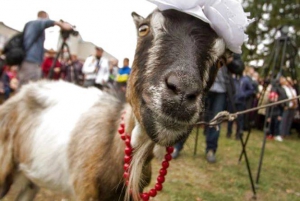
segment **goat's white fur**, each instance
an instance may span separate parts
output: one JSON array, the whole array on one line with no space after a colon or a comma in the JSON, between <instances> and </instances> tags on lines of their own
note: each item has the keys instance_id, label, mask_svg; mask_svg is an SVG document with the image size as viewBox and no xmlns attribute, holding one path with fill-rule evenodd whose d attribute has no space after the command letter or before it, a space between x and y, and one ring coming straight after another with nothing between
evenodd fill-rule
<instances>
[{"instance_id":1,"label":"goat's white fur","mask_svg":"<svg viewBox=\"0 0 300 201\"><path fill-rule=\"evenodd\" d=\"M31 142L32 150L29 157L33 160L29 167L25 164L20 164L20 169L30 180L34 181L37 185L55 190L61 190L67 193L72 193L73 191L70 181L68 158L67 154L71 136L71 133L82 115L90 109L102 96L102 92L95 89L84 89L62 82L53 82L53 83L46 85L47 89L43 91L36 87L36 95L46 103L52 105L44 111L39 118L40 122L33 134ZM28 85L28 89L34 85ZM26 89L22 92L26 93ZM65 110L65 113L60 112Z\"/></svg>"},{"instance_id":2,"label":"goat's white fur","mask_svg":"<svg viewBox=\"0 0 300 201\"><path fill-rule=\"evenodd\" d=\"M163 16L161 12L154 12L150 22L151 26L151 31L152 29L154 39L153 41L154 45L148 50L149 54L149 57L147 63L148 68L147 69L147 74L152 74L154 69L152 66L157 62L158 58L157 59L158 55L157 54L159 51L163 42L160 38L160 35L167 32L164 26L165 21Z\"/></svg>"},{"instance_id":3,"label":"goat's white fur","mask_svg":"<svg viewBox=\"0 0 300 201\"><path fill-rule=\"evenodd\" d=\"M42 112L32 113L27 113L32 110L24 110L24 114L29 118L34 118L29 122L34 122L34 128L28 130L21 125L18 127L28 141L31 152L27 153L27 157L30 162L22 162L18 164L18 171L15 176L19 178L17 184L20 188L24 188L23 198L33 198L39 187L55 190L76 198L76 191L74 184L76 176L70 169L70 153L71 139L74 138L74 130L78 129L76 125L83 121L94 121L94 119L84 119L87 113L92 112L93 106L101 101L104 97L108 95L94 88L85 89L63 81L55 82L50 82L43 81L27 85L17 94L11 100L12 103L21 101L24 99L32 105L41 103ZM131 165L131 172L130 183L132 183L135 190L139 189L139 181L143 177L142 173L143 163L154 148L154 143L143 130L137 120L135 120L135 126L132 133L132 146L135 151ZM8 135L11 139L7 142L10 147L9 150L14 150L14 135ZM157 147L153 154L161 157L164 150ZM38 187L33 189L25 188L31 181ZM6 156L11 153L5 153L1 146L0 148L1 157ZM131 113L126 113L125 121L128 125ZM0 162L10 163L11 157L7 157L7 161L3 160ZM140 192L134 192L135 199L138 200L137 196ZM117 136L121 144L125 143ZM27 103L19 108L28 106ZM82 160L82 156L77 159Z\"/></svg>"},{"instance_id":4,"label":"goat's white fur","mask_svg":"<svg viewBox=\"0 0 300 201\"><path fill-rule=\"evenodd\" d=\"M214 60L218 59L218 57L222 56L224 53L226 47L225 43L223 39L220 38L216 40L213 46L213 50L215 53L211 55L214 55L215 56Z\"/></svg>"}]
</instances>

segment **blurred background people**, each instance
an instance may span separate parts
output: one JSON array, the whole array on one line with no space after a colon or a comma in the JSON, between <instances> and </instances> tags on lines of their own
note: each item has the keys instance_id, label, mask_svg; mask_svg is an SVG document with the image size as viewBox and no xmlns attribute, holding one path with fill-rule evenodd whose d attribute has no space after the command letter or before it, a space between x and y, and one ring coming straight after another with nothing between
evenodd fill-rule
<instances>
[{"instance_id":1,"label":"blurred background people","mask_svg":"<svg viewBox=\"0 0 300 201\"><path fill-rule=\"evenodd\" d=\"M298 100L296 98L285 105L282 116L282 118L280 126L280 133L282 137L286 137L290 135L291 126L297 110L299 106L298 104ZM288 99L295 98L297 95L297 93L294 87L294 85L293 80L289 77L288 76L284 82L283 81L283 86L282 86L286 94L286 98L290 98Z\"/></svg>"},{"instance_id":2,"label":"blurred background people","mask_svg":"<svg viewBox=\"0 0 300 201\"><path fill-rule=\"evenodd\" d=\"M227 63L219 70L215 80L206 97L205 103L205 107L207 115L205 121L209 122L211 120L220 112L226 108L226 104L229 99L228 105L234 105L233 98L234 92L233 90L234 88L231 74L236 74L234 75L241 74L244 70L244 64L241 58L241 54L233 54L227 59ZM218 128L214 127L205 126L204 133L206 137L206 148L205 152L206 154L206 158L209 163L216 163L216 154L218 147L218 141L220 134L221 126L219 123Z\"/></svg>"},{"instance_id":3,"label":"blurred background people","mask_svg":"<svg viewBox=\"0 0 300 201\"><path fill-rule=\"evenodd\" d=\"M84 80L85 78L84 85L86 87L95 86L99 88L99 89L103 89L104 85L106 85L109 79L109 64L108 60L103 57L102 57L104 50L100 47L96 47L95 50L95 55L93 55L87 58L83 66L82 71L84 75Z\"/></svg>"},{"instance_id":4,"label":"blurred background people","mask_svg":"<svg viewBox=\"0 0 300 201\"><path fill-rule=\"evenodd\" d=\"M121 100L125 101L126 98L125 97L126 92L127 84L128 79L131 72L131 68L129 66L129 60L128 58L124 58L123 63L123 67L119 68L119 70L116 79L116 84L119 92L118 92L120 96Z\"/></svg>"},{"instance_id":5,"label":"blurred background people","mask_svg":"<svg viewBox=\"0 0 300 201\"><path fill-rule=\"evenodd\" d=\"M118 60L111 60L109 63L109 79L108 83L113 86L115 86L116 79L119 71L118 62Z\"/></svg>"},{"instance_id":6,"label":"blurred background people","mask_svg":"<svg viewBox=\"0 0 300 201\"><path fill-rule=\"evenodd\" d=\"M58 59L54 65L54 62L56 55L57 52L52 49L51 49L49 50L48 50L46 55L47 55L44 59L43 63L42 64L42 78L47 79L54 80L58 80L62 78L62 73L61 68L62 66L59 60ZM53 69L50 68L53 66Z\"/></svg>"},{"instance_id":7,"label":"blurred background people","mask_svg":"<svg viewBox=\"0 0 300 201\"><path fill-rule=\"evenodd\" d=\"M252 96L255 94L255 90L253 84L252 85L252 80L248 73L247 69L247 67L242 75L235 75L235 78L233 78L234 86L233 103L227 105L230 107L229 112L233 113L238 111L242 111L246 109L251 107L253 102ZM236 120L236 131L235 136L236 140L238 140L242 137L244 128L244 115L239 115ZM227 130L227 137L230 138L232 134L232 130L233 122L229 120ZM252 102L248 103L249 98ZM234 111L232 107L236 107L234 109ZM247 108L247 103L249 104Z\"/></svg>"},{"instance_id":8,"label":"blurred background people","mask_svg":"<svg viewBox=\"0 0 300 201\"><path fill-rule=\"evenodd\" d=\"M19 82L17 74L18 72L18 67L17 65L13 65L11 66L7 65L3 71L1 80L3 84L4 100L6 100L17 90L19 86Z\"/></svg>"},{"instance_id":9,"label":"blurred background people","mask_svg":"<svg viewBox=\"0 0 300 201\"><path fill-rule=\"evenodd\" d=\"M278 141L283 141L283 140L280 134L280 126L282 123L282 117L284 109L287 103L283 103L283 104L273 106L266 109L267 126L268 130L267 129L268 139L274 139ZM286 99L287 99L287 96L285 91L283 87L286 83L286 78L282 76L278 79L280 80L276 79L272 84L271 82L272 86L269 96L269 102L272 103Z\"/></svg>"},{"instance_id":10,"label":"blurred background people","mask_svg":"<svg viewBox=\"0 0 300 201\"><path fill-rule=\"evenodd\" d=\"M250 66L246 66L244 71L243 74L243 81L244 83L247 82L248 86L252 85L251 90L252 88L252 93L246 97L244 101L245 101L244 109L247 109L252 108L256 105L254 105L257 91L258 91L258 84L256 80L255 80L257 75L255 71L254 67ZM248 113L244 115L243 116L244 120L243 121L243 128L241 128L245 131L247 131L251 128L249 127L253 127L255 123L254 116L254 112L250 113Z\"/></svg>"},{"instance_id":11,"label":"blurred background people","mask_svg":"<svg viewBox=\"0 0 300 201\"><path fill-rule=\"evenodd\" d=\"M71 56L71 60L66 61L63 65L62 71L63 71L64 76L64 80L82 86L84 81L84 75L82 71L83 65L81 61L80 62L76 54L72 54Z\"/></svg>"},{"instance_id":12,"label":"blurred background people","mask_svg":"<svg viewBox=\"0 0 300 201\"><path fill-rule=\"evenodd\" d=\"M128 86L127 85L127 83L131 70L131 68L129 66L129 59L127 58L126 57L123 61L123 67L119 69L116 79L116 82L120 85L124 87Z\"/></svg>"}]
</instances>

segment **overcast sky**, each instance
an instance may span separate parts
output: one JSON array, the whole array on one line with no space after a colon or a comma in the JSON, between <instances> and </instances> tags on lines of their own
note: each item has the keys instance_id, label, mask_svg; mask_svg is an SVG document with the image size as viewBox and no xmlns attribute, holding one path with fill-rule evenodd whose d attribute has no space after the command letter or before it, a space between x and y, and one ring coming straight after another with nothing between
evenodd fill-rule
<instances>
[{"instance_id":1,"label":"overcast sky","mask_svg":"<svg viewBox=\"0 0 300 201\"><path fill-rule=\"evenodd\" d=\"M11 27L21 31L27 21L36 19L36 15L39 10L44 10L49 13L50 18L54 20L58 20L62 19L76 26L81 35L83 40L92 42L97 45L102 47L108 52L120 60L128 56L131 60L130 64L133 60L136 43L136 29L132 20L131 13L134 11L145 17L153 11L157 7L145 0L0 0L1 9L0 14L0 21ZM58 28L51 28L47 30L45 48L56 48L55 40L58 34Z\"/></svg>"}]
</instances>

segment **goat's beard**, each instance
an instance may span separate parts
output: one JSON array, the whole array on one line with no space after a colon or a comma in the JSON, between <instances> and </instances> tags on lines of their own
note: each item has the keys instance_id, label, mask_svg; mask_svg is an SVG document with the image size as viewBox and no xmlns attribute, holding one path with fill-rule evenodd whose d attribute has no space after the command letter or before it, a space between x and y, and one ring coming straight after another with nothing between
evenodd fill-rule
<instances>
[{"instance_id":1,"label":"goat's beard","mask_svg":"<svg viewBox=\"0 0 300 201\"><path fill-rule=\"evenodd\" d=\"M159 116L150 109L146 107L145 106L142 110L142 124L148 136L156 143L162 146L172 146L178 142L184 139L186 139L191 132L193 128L193 124L191 123L181 123L174 120L162 117ZM196 121L192 123L196 123Z\"/></svg>"}]
</instances>

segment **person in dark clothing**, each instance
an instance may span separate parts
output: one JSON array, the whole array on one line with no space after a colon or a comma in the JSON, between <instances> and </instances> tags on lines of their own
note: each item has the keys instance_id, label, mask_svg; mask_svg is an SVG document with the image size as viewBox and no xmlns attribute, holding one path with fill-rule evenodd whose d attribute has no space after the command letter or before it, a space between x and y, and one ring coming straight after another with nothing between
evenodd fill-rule
<instances>
[{"instance_id":1,"label":"person in dark clothing","mask_svg":"<svg viewBox=\"0 0 300 201\"><path fill-rule=\"evenodd\" d=\"M83 64L82 62L78 60L77 55L73 54L72 56L71 54L71 60L63 64L62 70L64 75L64 80L70 82L74 83L78 85L83 86L84 79L84 75L82 72Z\"/></svg>"},{"instance_id":2,"label":"person in dark clothing","mask_svg":"<svg viewBox=\"0 0 300 201\"><path fill-rule=\"evenodd\" d=\"M248 79L252 85L253 87L254 93L246 98L245 101L245 109L249 109L253 107L254 107L254 100L256 97L256 93L258 90L258 83L252 79L253 75L257 72L255 72L254 67L248 66L245 69L244 76L248 77ZM252 116L253 117L253 113L248 113L244 115L244 119L243 121L245 122L243 126L243 130L246 131L247 131L251 128L249 127L254 125L254 119L255 118L251 118L251 114Z\"/></svg>"},{"instance_id":3,"label":"person in dark clothing","mask_svg":"<svg viewBox=\"0 0 300 201\"><path fill-rule=\"evenodd\" d=\"M234 78L235 91L233 103L236 111L233 110L233 105L229 103L229 111L231 112L235 112L245 110L246 108L247 99L252 96L256 92L252 83L252 79L248 76L243 75L239 79L238 77ZM240 114L237 118L236 123L237 121L236 138L237 140L240 139L243 133L244 121L244 116ZM227 130L227 137L230 138L232 133L232 128L233 122L229 120Z\"/></svg>"},{"instance_id":4,"label":"person in dark clothing","mask_svg":"<svg viewBox=\"0 0 300 201\"><path fill-rule=\"evenodd\" d=\"M226 104L226 100L229 95L232 94L232 83L230 79L231 74L242 74L244 68L244 64L241 58L241 55L237 54L233 54L232 57L228 58L227 61L226 66L224 66L220 69L216 79L213 85L209 91L206 98L205 105L206 112L208 115L206 121L210 121L213 118L220 112L225 109ZM215 155L217 151L218 145L218 141L220 133L220 124L218 128L205 126L206 146L206 158L209 163L213 163L217 161Z\"/></svg>"},{"instance_id":5,"label":"person in dark clothing","mask_svg":"<svg viewBox=\"0 0 300 201\"><path fill-rule=\"evenodd\" d=\"M57 25L65 30L71 30L72 26L67 23L50 20L47 13L44 11L39 11L38 14L38 19L30 22L26 23L25 28L23 41L24 49L27 50L25 58L21 65L19 72L20 85L25 84L30 81L35 81L40 79L42 75L40 66L43 61L44 53L45 29Z\"/></svg>"}]
</instances>

